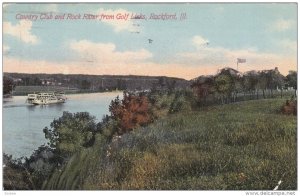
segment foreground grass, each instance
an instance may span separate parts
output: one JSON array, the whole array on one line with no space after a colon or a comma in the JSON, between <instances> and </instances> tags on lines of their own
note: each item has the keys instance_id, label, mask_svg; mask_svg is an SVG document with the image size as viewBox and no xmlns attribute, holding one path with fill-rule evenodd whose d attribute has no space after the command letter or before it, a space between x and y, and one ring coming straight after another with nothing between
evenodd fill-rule
<instances>
[{"instance_id":1,"label":"foreground grass","mask_svg":"<svg viewBox=\"0 0 300 196\"><path fill-rule=\"evenodd\" d=\"M100 135L96 138L96 143L92 148L76 153L65 167L60 171L56 171L44 185L44 189L143 189L166 190L170 189L219 190L271 190L276 186L279 180L283 181L278 189L293 190L297 189L297 138L297 117L281 115L278 108L284 103L284 99L271 99L250 101L220 106L208 107L191 112L180 112L159 120L147 127L137 129L130 133L124 135L108 144Z\"/></svg>"}]
</instances>

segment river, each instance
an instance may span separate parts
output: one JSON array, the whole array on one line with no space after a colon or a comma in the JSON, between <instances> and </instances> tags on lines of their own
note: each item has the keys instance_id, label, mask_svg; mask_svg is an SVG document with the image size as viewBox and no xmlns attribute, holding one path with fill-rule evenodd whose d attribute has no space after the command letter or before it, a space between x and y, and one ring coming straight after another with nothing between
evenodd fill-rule
<instances>
[{"instance_id":1,"label":"river","mask_svg":"<svg viewBox=\"0 0 300 196\"><path fill-rule=\"evenodd\" d=\"M68 99L64 104L57 104L42 106L36 106L25 103L26 96L16 96L7 100L3 100L3 110L2 114L3 119L2 124L2 149L4 153L11 155L15 158L25 156L29 157L35 149L42 145L47 143L47 141L44 137L43 128L47 126L50 127L50 123L55 119L61 117L64 111L75 113L76 112L87 112L96 117L98 123L104 115L109 113L108 107L112 99L118 96L122 97L122 92L110 92L108 93L76 94L66 96Z\"/></svg>"}]
</instances>

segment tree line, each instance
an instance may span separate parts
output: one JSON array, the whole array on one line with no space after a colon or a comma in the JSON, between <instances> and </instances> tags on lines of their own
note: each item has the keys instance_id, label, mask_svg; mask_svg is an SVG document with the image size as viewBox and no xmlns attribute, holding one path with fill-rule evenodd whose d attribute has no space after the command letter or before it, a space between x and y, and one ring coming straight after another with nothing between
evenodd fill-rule
<instances>
[{"instance_id":1,"label":"tree line","mask_svg":"<svg viewBox=\"0 0 300 196\"><path fill-rule=\"evenodd\" d=\"M170 77L162 76L148 76L126 75L94 75L72 74L67 75L61 74L36 74L14 73L4 73L5 77L10 79L16 86L60 86L65 87L76 88L80 90L100 92L102 91L121 90L149 90L153 88L157 89L180 88L184 88L189 85L189 81L179 78Z\"/></svg>"},{"instance_id":2,"label":"tree line","mask_svg":"<svg viewBox=\"0 0 300 196\"><path fill-rule=\"evenodd\" d=\"M277 68L272 70L256 71L252 71L241 73L231 68L224 68L219 71L216 75L206 76L201 76L193 80L191 86L198 100L202 104L206 104L210 102L223 104L226 103L234 102L238 100L253 99L265 98L270 97L274 97L275 95L274 91L280 92L280 96L283 97L283 91L293 89L294 91L294 97L296 97L297 89L297 71L290 71L288 75L284 76L279 72Z\"/></svg>"}]
</instances>

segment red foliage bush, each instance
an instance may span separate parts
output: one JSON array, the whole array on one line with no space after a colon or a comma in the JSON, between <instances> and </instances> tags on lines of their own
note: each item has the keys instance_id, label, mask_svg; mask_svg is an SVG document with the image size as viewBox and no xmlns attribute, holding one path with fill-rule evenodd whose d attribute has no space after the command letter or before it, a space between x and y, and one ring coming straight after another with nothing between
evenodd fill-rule
<instances>
[{"instance_id":1,"label":"red foliage bush","mask_svg":"<svg viewBox=\"0 0 300 196\"><path fill-rule=\"evenodd\" d=\"M117 98L111 102L109 109L109 110L111 114L112 118L118 122L118 126L117 129L118 134L122 134L132 130L133 129L139 126L142 126L147 124L151 122L152 120L150 112L150 105L149 101L147 97L143 95L136 95L128 93L124 93L124 95L123 100L119 100L119 98Z\"/></svg>"},{"instance_id":2,"label":"red foliage bush","mask_svg":"<svg viewBox=\"0 0 300 196\"><path fill-rule=\"evenodd\" d=\"M297 115L297 101L295 100L287 100L285 105L283 106L282 106L281 110L283 114L292 115L290 114Z\"/></svg>"}]
</instances>

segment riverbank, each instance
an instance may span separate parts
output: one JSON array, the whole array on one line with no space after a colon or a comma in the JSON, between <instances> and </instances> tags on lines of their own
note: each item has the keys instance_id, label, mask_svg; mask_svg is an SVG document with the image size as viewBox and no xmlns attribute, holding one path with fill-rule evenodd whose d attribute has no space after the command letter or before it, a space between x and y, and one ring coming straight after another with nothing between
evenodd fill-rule
<instances>
[{"instance_id":1,"label":"riverbank","mask_svg":"<svg viewBox=\"0 0 300 196\"><path fill-rule=\"evenodd\" d=\"M123 92L119 90L86 90L75 88L66 87L58 86L16 86L12 94L14 96L26 96L29 94L41 92L55 92L53 91L59 92L63 92L66 94L79 94L96 93L115 92Z\"/></svg>"}]
</instances>

